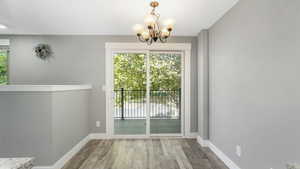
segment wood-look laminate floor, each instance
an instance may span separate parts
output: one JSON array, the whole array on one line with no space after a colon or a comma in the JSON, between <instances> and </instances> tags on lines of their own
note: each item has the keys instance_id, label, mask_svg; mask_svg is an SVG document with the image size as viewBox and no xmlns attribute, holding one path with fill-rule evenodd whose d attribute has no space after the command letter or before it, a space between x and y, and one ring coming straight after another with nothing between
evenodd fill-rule
<instances>
[{"instance_id":1,"label":"wood-look laminate floor","mask_svg":"<svg viewBox=\"0 0 300 169\"><path fill-rule=\"evenodd\" d=\"M62 169L229 169L207 148L202 148L195 139L156 139L124 139L102 140L92 140L85 145Z\"/></svg>"}]
</instances>

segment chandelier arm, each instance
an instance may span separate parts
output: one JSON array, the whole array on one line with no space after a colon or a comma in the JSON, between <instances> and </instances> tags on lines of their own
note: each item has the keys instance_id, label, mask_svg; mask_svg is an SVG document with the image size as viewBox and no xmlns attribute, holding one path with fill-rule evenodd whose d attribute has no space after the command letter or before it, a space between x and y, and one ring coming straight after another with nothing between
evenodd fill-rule
<instances>
[{"instance_id":1,"label":"chandelier arm","mask_svg":"<svg viewBox=\"0 0 300 169\"><path fill-rule=\"evenodd\" d=\"M157 27L158 30L160 30L159 22L160 16L161 15L157 13L156 16L157 17L155 23Z\"/></svg>"},{"instance_id":2,"label":"chandelier arm","mask_svg":"<svg viewBox=\"0 0 300 169\"><path fill-rule=\"evenodd\" d=\"M169 31L168 39L171 35L171 31Z\"/></svg>"},{"instance_id":3,"label":"chandelier arm","mask_svg":"<svg viewBox=\"0 0 300 169\"><path fill-rule=\"evenodd\" d=\"M159 38L162 43L166 43L168 38L164 38L160 36Z\"/></svg>"},{"instance_id":4,"label":"chandelier arm","mask_svg":"<svg viewBox=\"0 0 300 169\"><path fill-rule=\"evenodd\" d=\"M156 24L158 32L159 34L161 32L160 27L157 21Z\"/></svg>"},{"instance_id":5,"label":"chandelier arm","mask_svg":"<svg viewBox=\"0 0 300 169\"><path fill-rule=\"evenodd\" d=\"M144 43L145 41L146 43L146 40L140 36L138 36L138 40Z\"/></svg>"},{"instance_id":6,"label":"chandelier arm","mask_svg":"<svg viewBox=\"0 0 300 169\"><path fill-rule=\"evenodd\" d=\"M151 40L153 39L150 39L147 41L146 42L147 45L151 45L152 44Z\"/></svg>"},{"instance_id":7,"label":"chandelier arm","mask_svg":"<svg viewBox=\"0 0 300 169\"><path fill-rule=\"evenodd\" d=\"M154 36L154 32L155 34L154 29L155 31L155 27L154 25L153 29L149 29L149 33L151 40Z\"/></svg>"},{"instance_id":8,"label":"chandelier arm","mask_svg":"<svg viewBox=\"0 0 300 169\"><path fill-rule=\"evenodd\" d=\"M155 15L155 8L153 8L150 13L150 14Z\"/></svg>"}]
</instances>

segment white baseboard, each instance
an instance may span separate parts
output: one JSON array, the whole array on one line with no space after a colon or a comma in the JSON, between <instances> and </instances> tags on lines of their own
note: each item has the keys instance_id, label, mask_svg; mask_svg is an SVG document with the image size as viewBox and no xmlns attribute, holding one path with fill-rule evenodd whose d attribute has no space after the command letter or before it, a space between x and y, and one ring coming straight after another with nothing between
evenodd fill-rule
<instances>
[{"instance_id":1,"label":"white baseboard","mask_svg":"<svg viewBox=\"0 0 300 169\"><path fill-rule=\"evenodd\" d=\"M93 133L89 134L89 140L96 139L110 139L108 138L116 139L120 138L127 139L125 138L133 139L137 139L152 138L147 136L141 135L142 136L136 135L126 135L122 136L124 135L116 136L109 136L105 133ZM198 134L197 132L192 132L187 135L188 136L183 136L185 138L197 138ZM168 134L170 135L153 135L151 136L158 137L183 137L181 136L172 134Z\"/></svg>"},{"instance_id":2,"label":"white baseboard","mask_svg":"<svg viewBox=\"0 0 300 169\"><path fill-rule=\"evenodd\" d=\"M53 166L35 166L37 167L33 167L33 169L54 169Z\"/></svg>"},{"instance_id":3,"label":"white baseboard","mask_svg":"<svg viewBox=\"0 0 300 169\"><path fill-rule=\"evenodd\" d=\"M197 138L198 135L200 135L196 132L192 132L188 133L185 137L184 135L184 138Z\"/></svg>"},{"instance_id":4,"label":"white baseboard","mask_svg":"<svg viewBox=\"0 0 300 169\"><path fill-rule=\"evenodd\" d=\"M212 151L216 154L219 159L224 162L225 165L230 169L242 169L234 163L229 157L218 148L211 142L207 140L201 140L201 138L200 138L196 140L200 140L200 143L199 143L201 146L201 143L205 145L204 147L209 147L211 150Z\"/></svg>"},{"instance_id":5,"label":"white baseboard","mask_svg":"<svg viewBox=\"0 0 300 169\"><path fill-rule=\"evenodd\" d=\"M61 169L75 154L80 151L80 149L86 145L86 144L90 139L89 135L88 135L77 144L68 152L61 158L52 166L37 166L32 168L35 169Z\"/></svg>"},{"instance_id":6,"label":"white baseboard","mask_svg":"<svg viewBox=\"0 0 300 169\"><path fill-rule=\"evenodd\" d=\"M60 159L54 164L53 169L61 169L70 159L86 145L89 140L89 136L87 136L76 145L68 152Z\"/></svg>"},{"instance_id":7,"label":"white baseboard","mask_svg":"<svg viewBox=\"0 0 300 169\"><path fill-rule=\"evenodd\" d=\"M208 147L208 143L209 141L208 140L204 140L202 137L198 136L197 137L197 142L203 147Z\"/></svg>"},{"instance_id":8,"label":"white baseboard","mask_svg":"<svg viewBox=\"0 0 300 169\"><path fill-rule=\"evenodd\" d=\"M210 142L208 142L208 147L222 160L229 169L242 169L236 165L230 158L219 149L212 143Z\"/></svg>"},{"instance_id":9,"label":"white baseboard","mask_svg":"<svg viewBox=\"0 0 300 169\"><path fill-rule=\"evenodd\" d=\"M108 139L109 138L107 134L105 133L93 133L89 134L89 140L98 139Z\"/></svg>"}]
</instances>

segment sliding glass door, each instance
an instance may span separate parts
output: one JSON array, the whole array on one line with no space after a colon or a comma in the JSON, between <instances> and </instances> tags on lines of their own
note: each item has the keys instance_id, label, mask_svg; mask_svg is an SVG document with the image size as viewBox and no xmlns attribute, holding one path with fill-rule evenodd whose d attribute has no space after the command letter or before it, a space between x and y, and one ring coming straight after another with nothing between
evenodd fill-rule
<instances>
[{"instance_id":1,"label":"sliding glass door","mask_svg":"<svg viewBox=\"0 0 300 169\"><path fill-rule=\"evenodd\" d=\"M118 53L115 53L113 58L114 66L114 102L113 100L114 106L113 118L114 124L114 135L145 135L147 126L146 120L147 118L147 106L146 102L147 98L147 66L146 62L147 56L147 52L122 52Z\"/></svg>"},{"instance_id":2,"label":"sliding glass door","mask_svg":"<svg viewBox=\"0 0 300 169\"><path fill-rule=\"evenodd\" d=\"M150 67L150 111L149 109L150 117L150 134L176 134L181 133L181 53L169 52L151 52L149 56L150 62L149 61Z\"/></svg>"},{"instance_id":3,"label":"sliding glass door","mask_svg":"<svg viewBox=\"0 0 300 169\"><path fill-rule=\"evenodd\" d=\"M181 134L182 130L181 94L182 78L182 53L178 52L165 52L153 51L131 52L117 52L113 54L113 102L113 110L112 114L113 122L113 135L156 135Z\"/></svg>"}]
</instances>

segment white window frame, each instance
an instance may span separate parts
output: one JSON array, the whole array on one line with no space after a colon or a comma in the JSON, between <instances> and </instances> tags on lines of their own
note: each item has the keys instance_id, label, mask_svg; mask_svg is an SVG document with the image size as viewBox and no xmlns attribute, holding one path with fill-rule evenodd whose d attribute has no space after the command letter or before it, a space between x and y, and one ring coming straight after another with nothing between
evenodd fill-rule
<instances>
[{"instance_id":1,"label":"white window frame","mask_svg":"<svg viewBox=\"0 0 300 169\"><path fill-rule=\"evenodd\" d=\"M152 51L150 50L157 51L178 51L183 52L184 68L184 78L183 95L184 100L183 104L184 108L183 107L184 115L184 124L183 129L181 135L184 137L188 137L191 135L190 128L190 111L191 103L190 105L191 93L190 87L191 85L191 44L189 43L157 43L149 45L142 43L111 43L109 42L105 44L106 52L106 66L105 70L106 80L105 88L106 94L106 137L113 137L113 128L112 115L111 113L113 109L111 101L113 96L112 95L112 91L111 87L113 86L113 78L112 80L113 72L113 54L117 51ZM146 136L141 136L137 135L137 136L124 135L124 137L135 137L140 138ZM160 134L157 136L173 136L169 135ZM151 135L147 134L146 137L155 136L157 135Z\"/></svg>"}]
</instances>

